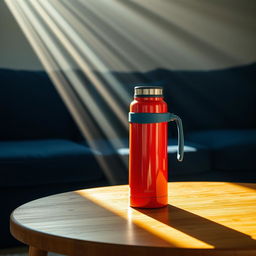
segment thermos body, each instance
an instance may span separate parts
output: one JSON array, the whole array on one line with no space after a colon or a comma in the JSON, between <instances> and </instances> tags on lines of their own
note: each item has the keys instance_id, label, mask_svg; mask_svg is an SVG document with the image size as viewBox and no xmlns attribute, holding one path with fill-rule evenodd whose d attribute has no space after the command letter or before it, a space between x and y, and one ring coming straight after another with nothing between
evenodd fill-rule
<instances>
[{"instance_id":1,"label":"thermos body","mask_svg":"<svg viewBox=\"0 0 256 256\"><path fill-rule=\"evenodd\" d=\"M167 205L168 201L168 194L167 196L168 188L168 177L167 138L168 140L167 131L167 122L162 122L158 123L131 123L129 128L130 132L129 144L130 148L129 167L130 202L130 206L134 207L149 208L158 208ZM167 105L162 96L143 97L143 95L139 97L135 97L130 106L130 112L135 113L164 113L168 112Z\"/></svg>"},{"instance_id":2,"label":"thermos body","mask_svg":"<svg viewBox=\"0 0 256 256\"><path fill-rule=\"evenodd\" d=\"M178 137L177 160L182 162L184 153L184 138L182 124L182 120L176 115L168 112L167 105L163 98L163 88L154 86L137 86L135 89L134 101L131 103L128 118L130 125L129 130L130 134L129 143L130 150L129 163L129 174L130 196L130 206L142 208L157 208L165 206L168 204L168 166L167 143L168 139L167 132L167 123L171 121L176 121L178 132Z\"/></svg>"}]
</instances>

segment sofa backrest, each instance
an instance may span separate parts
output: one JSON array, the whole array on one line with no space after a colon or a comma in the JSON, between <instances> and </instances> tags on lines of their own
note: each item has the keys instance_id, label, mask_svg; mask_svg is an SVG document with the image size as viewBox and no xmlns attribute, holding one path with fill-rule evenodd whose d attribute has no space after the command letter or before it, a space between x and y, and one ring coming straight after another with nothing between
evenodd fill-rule
<instances>
[{"instance_id":1,"label":"sofa backrest","mask_svg":"<svg viewBox=\"0 0 256 256\"><path fill-rule=\"evenodd\" d=\"M70 115L50 80L45 72L36 71L19 71L4 69L0 69L0 140L22 140L33 139L56 138L62 138L71 139L77 136L78 131Z\"/></svg>"},{"instance_id":2,"label":"sofa backrest","mask_svg":"<svg viewBox=\"0 0 256 256\"><path fill-rule=\"evenodd\" d=\"M169 84L165 86L167 95L166 99L170 102L170 109L183 117L185 129L190 130L223 129L247 129L256 128L256 64L252 65L213 71L198 72L174 72Z\"/></svg>"},{"instance_id":3,"label":"sofa backrest","mask_svg":"<svg viewBox=\"0 0 256 256\"><path fill-rule=\"evenodd\" d=\"M182 118L185 132L197 130L218 129L251 129L256 128L256 64L252 64L239 67L208 71L176 71L161 69L154 70L146 73L130 73L112 72L124 85L129 93L132 95L134 86L142 83L146 85L160 85L164 87L165 93L165 99L168 103L169 111L177 114ZM17 71L5 69L0 69L0 140L18 140L31 139L54 138L81 139L80 134L69 113L55 89L55 88L45 72L25 71Z\"/></svg>"},{"instance_id":4,"label":"sofa backrest","mask_svg":"<svg viewBox=\"0 0 256 256\"><path fill-rule=\"evenodd\" d=\"M131 76L120 75L121 79L126 79L126 83L130 80L129 84L130 86L129 91L133 94L133 87L141 82L146 85L158 85L164 87L165 99L168 103L169 111L175 113L181 117L183 121L185 131L203 130L212 129L249 129L256 128L256 63L239 67L208 71L176 71L161 69L151 71L143 74L135 73ZM137 77L137 80L131 81L132 77Z\"/></svg>"}]
</instances>

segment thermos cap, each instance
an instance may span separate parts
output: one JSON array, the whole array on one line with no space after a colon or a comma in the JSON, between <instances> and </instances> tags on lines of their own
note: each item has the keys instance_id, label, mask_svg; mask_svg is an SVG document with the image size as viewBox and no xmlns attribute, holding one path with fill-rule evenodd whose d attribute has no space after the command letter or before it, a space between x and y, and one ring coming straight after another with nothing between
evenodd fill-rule
<instances>
[{"instance_id":1,"label":"thermos cap","mask_svg":"<svg viewBox=\"0 0 256 256\"><path fill-rule=\"evenodd\" d=\"M134 96L137 97L163 97L163 88L159 86L136 86L134 89Z\"/></svg>"}]
</instances>

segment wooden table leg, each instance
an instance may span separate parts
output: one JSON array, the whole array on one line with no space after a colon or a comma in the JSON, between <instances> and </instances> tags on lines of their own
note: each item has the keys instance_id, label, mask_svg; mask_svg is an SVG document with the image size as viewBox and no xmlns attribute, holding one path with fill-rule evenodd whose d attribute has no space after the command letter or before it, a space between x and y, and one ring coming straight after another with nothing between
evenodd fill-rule
<instances>
[{"instance_id":1,"label":"wooden table leg","mask_svg":"<svg viewBox=\"0 0 256 256\"><path fill-rule=\"evenodd\" d=\"M29 256L47 256L47 254L48 252L37 248L32 246L30 246L29 249Z\"/></svg>"}]
</instances>

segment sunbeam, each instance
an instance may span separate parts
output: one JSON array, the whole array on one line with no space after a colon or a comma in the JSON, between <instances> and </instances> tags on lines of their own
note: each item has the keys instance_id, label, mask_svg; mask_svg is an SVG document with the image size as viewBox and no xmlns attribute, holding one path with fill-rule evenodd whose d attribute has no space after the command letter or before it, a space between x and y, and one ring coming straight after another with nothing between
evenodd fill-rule
<instances>
[{"instance_id":1,"label":"sunbeam","mask_svg":"<svg viewBox=\"0 0 256 256\"><path fill-rule=\"evenodd\" d=\"M16 3L12 2L8 3L10 8L16 15L18 21L24 29L24 30L42 61L51 78L54 82L58 90L71 112L79 127L86 138L88 143L94 151L96 157L104 171L106 176L112 184L123 182L126 175L127 177L125 165L113 156L105 156L101 154L102 150L104 152L106 147L109 148L106 144L103 139L98 144L95 138L99 139L102 138L102 134L99 124L104 124L104 135L112 142L113 150L123 145L118 139L121 136L116 133L118 129L115 130L111 124L111 122L96 103L90 95L77 73L74 70L69 58L65 57L65 52L61 52L56 43L44 27L36 17L26 2L22 1ZM26 20L28 17L31 23ZM35 31L40 31L40 36L39 34ZM116 138L116 140L111 140L111 138ZM25 15L22 14L21 10L23 11ZM93 121L94 118L97 125ZM114 170L111 169L115 166ZM83 106L86 104L86 108Z\"/></svg>"}]
</instances>

